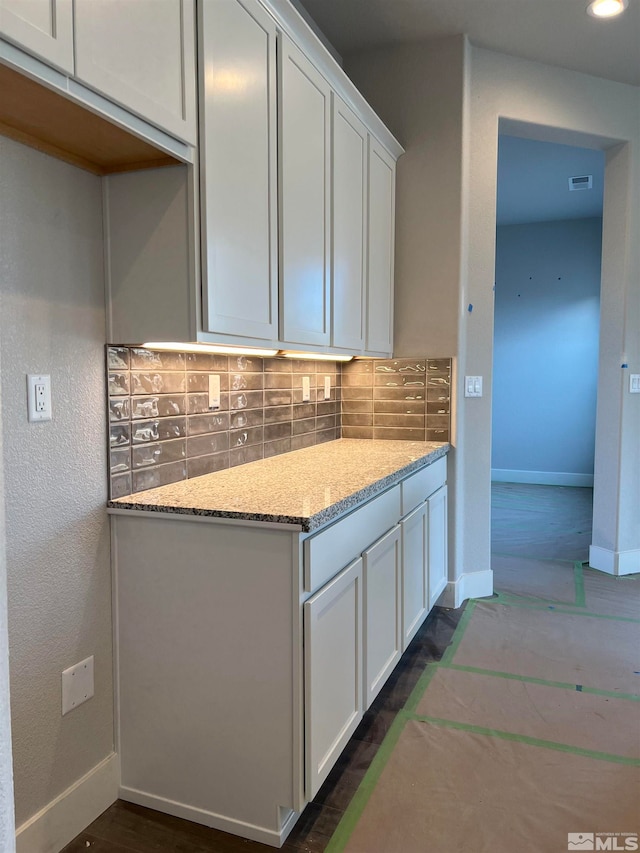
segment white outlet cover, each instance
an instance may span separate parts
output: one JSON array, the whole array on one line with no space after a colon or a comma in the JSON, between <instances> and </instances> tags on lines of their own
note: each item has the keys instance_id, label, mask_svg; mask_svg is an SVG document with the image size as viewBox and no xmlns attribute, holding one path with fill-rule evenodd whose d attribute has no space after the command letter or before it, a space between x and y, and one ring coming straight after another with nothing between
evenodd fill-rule
<instances>
[{"instance_id":1,"label":"white outlet cover","mask_svg":"<svg viewBox=\"0 0 640 853\"><path fill-rule=\"evenodd\" d=\"M208 384L209 386L208 391L209 397L208 401L209 409L216 409L220 408L221 402L221 395L220 391L221 387L220 378L220 374L210 374L208 378L209 380Z\"/></svg>"},{"instance_id":2,"label":"white outlet cover","mask_svg":"<svg viewBox=\"0 0 640 853\"><path fill-rule=\"evenodd\" d=\"M310 377L306 376L302 376L302 401L305 402L310 401Z\"/></svg>"},{"instance_id":3,"label":"white outlet cover","mask_svg":"<svg viewBox=\"0 0 640 853\"><path fill-rule=\"evenodd\" d=\"M329 401L331 394L331 377L327 375L324 378L324 399Z\"/></svg>"},{"instance_id":4,"label":"white outlet cover","mask_svg":"<svg viewBox=\"0 0 640 853\"><path fill-rule=\"evenodd\" d=\"M37 374L35 375L27 375L27 387L28 421L33 422L49 421L52 419L51 390L50 376Z\"/></svg>"},{"instance_id":5,"label":"white outlet cover","mask_svg":"<svg viewBox=\"0 0 640 853\"><path fill-rule=\"evenodd\" d=\"M91 656L62 672L62 716L94 696L94 657Z\"/></svg>"}]
</instances>

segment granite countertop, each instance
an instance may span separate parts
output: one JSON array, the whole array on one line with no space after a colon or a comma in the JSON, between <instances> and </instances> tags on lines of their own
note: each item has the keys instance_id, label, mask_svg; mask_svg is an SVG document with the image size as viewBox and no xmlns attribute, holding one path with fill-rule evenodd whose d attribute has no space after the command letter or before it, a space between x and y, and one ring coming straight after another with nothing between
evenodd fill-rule
<instances>
[{"instance_id":1,"label":"granite countertop","mask_svg":"<svg viewBox=\"0 0 640 853\"><path fill-rule=\"evenodd\" d=\"M448 443L375 440L339 439L333 441L127 496L108 502L110 510L135 510L283 523L294 525L305 531L312 531L322 526L354 506L374 496L413 472L445 455L451 447Z\"/></svg>"}]
</instances>

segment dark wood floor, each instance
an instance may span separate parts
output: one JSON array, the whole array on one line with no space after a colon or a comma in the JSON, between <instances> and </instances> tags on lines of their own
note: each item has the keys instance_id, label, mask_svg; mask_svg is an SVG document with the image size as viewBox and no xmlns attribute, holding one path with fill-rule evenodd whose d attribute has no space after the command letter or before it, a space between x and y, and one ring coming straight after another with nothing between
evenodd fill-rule
<instances>
[{"instance_id":1,"label":"dark wood floor","mask_svg":"<svg viewBox=\"0 0 640 853\"><path fill-rule=\"evenodd\" d=\"M307 806L282 849L288 853L322 853L399 710L403 707L427 663L439 660L450 643L463 609L451 610L435 607L403 656L396 669L366 714L333 770L314 800ZM61 852L78 853L89 850L93 853L240 853L267 853L274 848L118 800Z\"/></svg>"}]
</instances>

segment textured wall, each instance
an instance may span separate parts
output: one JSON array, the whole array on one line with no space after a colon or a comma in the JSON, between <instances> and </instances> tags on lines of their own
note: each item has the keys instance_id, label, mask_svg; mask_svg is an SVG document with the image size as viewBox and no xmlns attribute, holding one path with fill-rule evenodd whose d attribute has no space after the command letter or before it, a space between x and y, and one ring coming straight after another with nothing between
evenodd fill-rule
<instances>
[{"instance_id":1,"label":"textured wall","mask_svg":"<svg viewBox=\"0 0 640 853\"><path fill-rule=\"evenodd\" d=\"M0 427L0 849L8 853L12 853L15 849L14 806L13 789L10 721L7 616L6 557L5 540L4 487L2 448L3 441L2 431ZM2 359L0 351L0 376L2 368ZM0 387L0 418L1 414L1 385Z\"/></svg>"},{"instance_id":2,"label":"textured wall","mask_svg":"<svg viewBox=\"0 0 640 853\"><path fill-rule=\"evenodd\" d=\"M500 469L500 479L508 479L507 471L513 471L517 483L518 472L566 473L593 477L598 365L599 305L602 219L584 219L501 226L497 232L494 349L492 469ZM554 477L531 481L553 483Z\"/></svg>"},{"instance_id":3,"label":"textured wall","mask_svg":"<svg viewBox=\"0 0 640 853\"><path fill-rule=\"evenodd\" d=\"M106 450L104 364L105 321L102 260L102 216L100 179L0 136L0 326L9 624L16 822L20 825L113 751L113 739L110 570L108 525L106 513ZM89 655L95 655L95 698L61 718L61 671ZM26 413L26 373L50 373L52 382L53 421L29 425Z\"/></svg>"}]
</instances>

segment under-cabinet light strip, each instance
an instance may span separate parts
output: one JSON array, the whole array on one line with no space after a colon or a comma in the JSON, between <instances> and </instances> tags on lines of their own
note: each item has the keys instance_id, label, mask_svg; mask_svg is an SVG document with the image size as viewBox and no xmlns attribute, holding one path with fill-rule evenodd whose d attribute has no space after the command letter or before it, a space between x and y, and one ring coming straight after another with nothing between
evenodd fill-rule
<instances>
[{"instance_id":1,"label":"under-cabinet light strip","mask_svg":"<svg viewBox=\"0 0 640 853\"><path fill-rule=\"evenodd\" d=\"M144 348L157 351L190 352L229 355L241 355L259 357L280 357L321 361L346 362L352 360L353 356L345 354L319 353L282 350L201 343L161 342L151 341L141 344Z\"/></svg>"}]
</instances>

